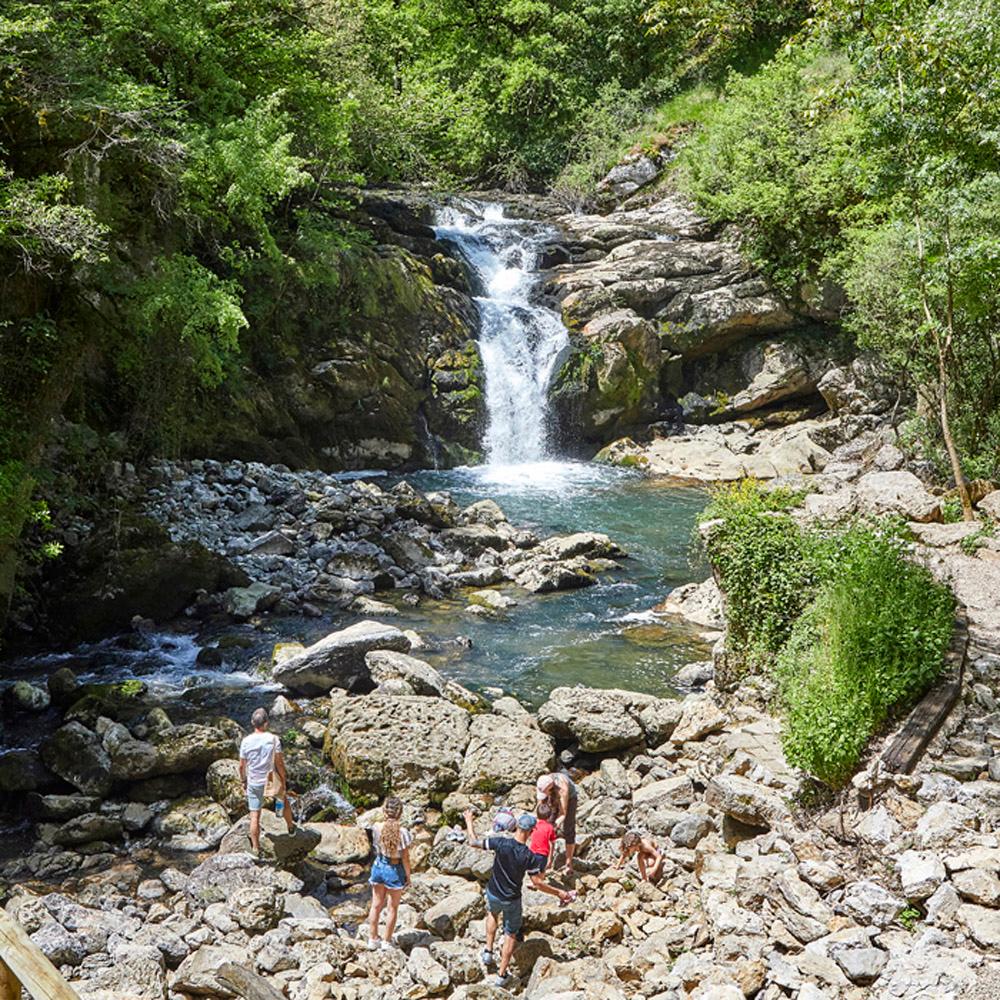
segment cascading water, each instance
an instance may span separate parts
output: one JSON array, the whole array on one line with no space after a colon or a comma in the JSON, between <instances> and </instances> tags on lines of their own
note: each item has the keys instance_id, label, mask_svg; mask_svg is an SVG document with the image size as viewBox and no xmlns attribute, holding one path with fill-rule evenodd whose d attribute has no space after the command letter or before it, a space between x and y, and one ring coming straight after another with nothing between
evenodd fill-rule
<instances>
[{"instance_id":1,"label":"cascading water","mask_svg":"<svg viewBox=\"0 0 1000 1000\"><path fill-rule=\"evenodd\" d=\"M438 210L436 232L439 238L453 244L473 270L481 323L479 346L484 368L488 424L484 442L487 461L492 467L542 462L548 457L548 389L558 357L568 343L568 334L557 313L530 299L537 280L536 261L544 229L539 224L506 217L502 205L475 205L468 203L461 208L447 207Z\"/></svg>"}]
</instances>

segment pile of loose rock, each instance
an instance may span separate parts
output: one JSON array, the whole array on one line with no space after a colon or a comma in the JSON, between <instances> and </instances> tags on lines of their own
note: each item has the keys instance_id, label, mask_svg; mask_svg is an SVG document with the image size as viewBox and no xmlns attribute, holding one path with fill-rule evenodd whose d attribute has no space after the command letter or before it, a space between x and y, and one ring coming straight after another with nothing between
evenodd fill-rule
<instances>
[{"instance_id":1,"label":"pile of loose rock","mask_svg":"<svg viewBox=\"0 0 1000 1000\"><path fill-rule=\"evenodd\" d=\"M404 481L385 489L372 481L347 481L319 472L292 472L281 466L195 460L187 463L161 462L151 469L145 506L149 514L168 528L174 541L195 541L231 559L251 577L252 586L233 588L225 595L225 608L238 619L278 605L307 610L321 604L345 606L377 591L408 589L441 598L457 587L485 587L507 581L534 593L577 588L595 583L599 573L615 567L625 553L604 535L586 532L540 540L533 532L513 526L496 503L485 499L462 509L444 492L421 494Z\"/></svg>"},{"instance_id":2,"label":"pile of loose rock","mask_svg":"<svg viewBox=\"0 0 1000 1000\"><path fill-rule=\"evenodd\" d=\"M510 992L486 985L478 956L483 940L483 885L492 858L456 838L451 825L466 806L479 807L484 830L499 803L532 809L535 777L560 763L581 769L577 900L565 907L529 888L525 895L526 938L516 953L514 993L562 1000L800 998L949 998L990 994L1000 980L1000 784L989 778L990 766L954 769L941 751L966 738L963 719L978 718L985 698L996 698L996 662L975 660L965 703L915 775L896 780L868 813L849 802L806 816L793 801L799 780L783 762L776 721L759 708L759 691L751 685L725 697L712 689L676 701L625 691L558 687L534 715L508 696L470 711L431 666L402 649L395 629L383 629L360 654L374 690L354 695L342 689L295 703L279 699L293 786L303 773L295 747L323 743L321 777L337 777L356 802L374 804L391 789L408 803L405 820L415 831L412 886L403 897L395 951L364 950L369 842L363 828L379 817L375 807L349 821L305 821L291 836L272 814L264 812L263 863L255 864L247 852L247 822L232 743L208 769L208 795L161 807L153 834L183 839L179 820L214 807L225 819L210 836L217 849L187 874L169 867L149 879L131 859L97 875L80 872L57 893L23 884L6 905L87 1000L158 1000L239 995L232 982L265 981L291 1000L371 1000L437 996L498 1000ZM665 875L656 886L641 882L634 868L614 868L620 836L629 828L653 835L666 853ZM159 754L147 720L125 726L98 722L109 761ZM990 757L1000 744L1000 730L990 716L976 754ZM84 859L94 847L82 842L75 850ZM90 815L114 818L103 806Z\"/></svg>"}]
</instances>

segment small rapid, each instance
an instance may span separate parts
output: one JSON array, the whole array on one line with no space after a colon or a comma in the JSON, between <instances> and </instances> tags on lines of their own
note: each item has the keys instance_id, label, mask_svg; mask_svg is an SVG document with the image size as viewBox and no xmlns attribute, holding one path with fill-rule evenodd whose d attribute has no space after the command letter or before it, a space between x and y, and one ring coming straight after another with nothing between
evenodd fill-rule
<instances>
[{"instance_id":1,"label":"small rapid","mask_svg":"<svg viewBox=\"0 0 1000 1000\"><path fill-rule=\"evenodd\" d=\"M501 205L464 202L439 209L435 231L438 238L456 248L473 272L481 327L479 347L484 369L488 424L483 441L488 465L493 468L543 462L550 457L548 389L559 358L569 343L567 332L556 312L532 300L532 293L539 279L536 269L539 246L548 232L541 224L507 217Z\"/></svg>"}]
</instances>

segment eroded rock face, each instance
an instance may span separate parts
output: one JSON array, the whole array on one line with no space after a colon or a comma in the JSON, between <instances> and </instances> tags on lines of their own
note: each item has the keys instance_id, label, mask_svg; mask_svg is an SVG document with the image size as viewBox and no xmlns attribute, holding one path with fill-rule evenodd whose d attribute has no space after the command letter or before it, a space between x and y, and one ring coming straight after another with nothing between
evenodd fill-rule
<instances>
[{"instance_id":1,"label":"eroded rock face","mask_svg":"<svg viewBox=\"0 0 1000 1000\"><path fill-rule=\"evenodd\" d=\"M457 786L466 747L469 741L469 715L465 710L443 699L417 696L390 696L373 694L361 696L333 698L325 748L333 767L356 794L379 797L391 792L404 797L442 797Z\"/></svg>"}]
</instances>

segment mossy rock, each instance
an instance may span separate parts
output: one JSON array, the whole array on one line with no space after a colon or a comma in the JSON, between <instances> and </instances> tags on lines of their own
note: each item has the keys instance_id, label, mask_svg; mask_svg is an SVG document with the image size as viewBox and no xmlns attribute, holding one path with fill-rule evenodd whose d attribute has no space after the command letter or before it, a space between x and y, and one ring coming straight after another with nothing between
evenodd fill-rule
<instances>
[{"instance_id":1,"label":"mossy rock","mask_svg":"<svg viewBox=\"0 0 1000 1000\"><path fill-rule=\"evenodd\" d=\"M88 684L79 689L80 696L67 710L64 715L65 721L78 721L92 729L98 718L102 716L118 721L124 718L133 718L145 708L144 700L148 690L147 685L139 680L131 679L127 681L97 684Z\"/></svg>"}]
</instances>

